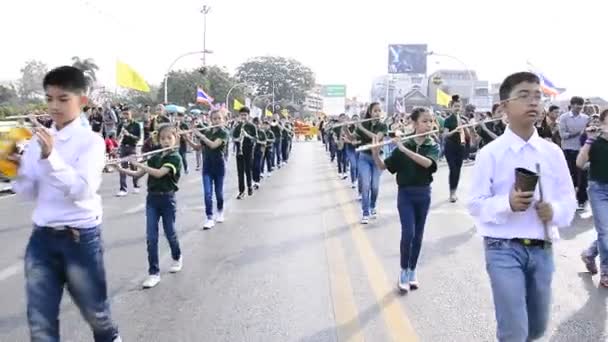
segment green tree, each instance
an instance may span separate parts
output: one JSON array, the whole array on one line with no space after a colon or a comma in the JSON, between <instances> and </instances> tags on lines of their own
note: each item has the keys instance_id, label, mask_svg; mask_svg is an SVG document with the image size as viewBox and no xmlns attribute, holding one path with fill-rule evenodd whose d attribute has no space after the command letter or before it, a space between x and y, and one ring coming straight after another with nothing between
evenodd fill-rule
<instances>
[{"instance_id":1,"label":"green tree","mask_svg":"<svg viewBox=\"0 0 608 342\"><path fill-rule=\"evenodd\" d=\"M12 86L6 86L0 85L0 103L7 103L12 102L17 99L17 93L14 87Z\"/></svg>"},{"instance_id":2,"label":"green tree","mask_svg":"<svg viewBox=\"0 0 608 342\"><path fill-rule=\"evenodd\" d=\"M71 66L78 68L84 73L89 85L92 85L96 80L96 73L99 69L98 65L94 62L95 61L91 58L82 59L76 56L71 58L73 62Z\"/></svg>"},{"instance_id":3,"label":"green tree","mask_svg":"<svg viewBox=\"0 0 608 342\"><path fill-rule=\"evenodd\" d=\"M312 70L295 59L290 59L282 57L256 57L240 65L237 69L236 77L239 81L250 83L256 87L258 95L265 94L272 94L274 81L274 87L275 101L285 100L289 100L294 103L302 103L306 97L306 93L315 85L315 76Z\"/></svg>"},{"instance_id":4,"label":"green tree","mask_svg":"<svg viewBox=\"0 0 608 342\"><path fill-rule=\"evenodd\" d=\"M27 64L21 70L22 76L20 80L19 91L20 97L25 100L31 100L43 96L44 92L42 83L45 75L48 71L48 67L43 62L35 60L31 60L25 63Z\"/></svg>"},{"instance_id":5,"label":"green tree","mask_svg":"<svg viewBox=\"0 0 608 342\"><path fill-rule=\"evenodd\" d=\"M196 101L196 88L201 85L206 93L215 99L215 103L223 103L229 90L237 82L228 72L217 66L208 66L204 72L199 69L184 71L170 71L168 79L168 86L167 90L169 103L173 103L185 106ZM164 84L161 84L156 100L160 103L164 102ZM242 99L242 89L237 88L232 91L231 98L238 97Z\"/></svg>"}]
</instances>

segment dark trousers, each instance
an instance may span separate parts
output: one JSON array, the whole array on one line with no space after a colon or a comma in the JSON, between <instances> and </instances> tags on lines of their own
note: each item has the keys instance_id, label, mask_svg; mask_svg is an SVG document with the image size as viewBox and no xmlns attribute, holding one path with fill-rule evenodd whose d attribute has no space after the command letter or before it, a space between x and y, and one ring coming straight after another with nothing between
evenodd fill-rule
<instances>
[{"instance_id":1,"label":"dark trousers","mask_svg":"<svg viewBox=\"0 0 608 342\"><path fill-rule=\"evenodd\" d=\"M262 171L263 159L263 153L261 148L260 147L256 147L254 151L253 160L253 167L252 174L253 182L259 183L260 181L260 176Z\"/></svg>"},{"instance_id":2,"label":"dark trousers","mask_svg":"<svg viewBox=\"0 0 608 342\"><path fill-rule=\"evenodd\" d=\"M32 341L60 341L59 315L61 299L65 287L93 332L94 342L112 342L118 335L118 330L111 318L107 287L100 227L85 229L67 229L58 231L48 228L34 227L25 254L25 277L27 301L27 315Z\"/></svg>"},{"instance_id":3,"label":"dark trousers","mask_svg":"<svg viewBox=\"0 0 608 342\"><path fill-rule=\"evenodd\" d=\"M173 260L178 260L181 256L181 252L175 227L176 215L176 199L174 193L148 193L146 200L146 227L147 247L149 267L148 271L150 275L160 274L159 265L158 245L159 231L159 222L161 218L164 232L171 250Z\"/></svg>"},{"instance_id":4,"label":"dark trousers","mask_svg":"<svg viewBox=\"0 0 608 342\"><path fill-rule=\"evenodd\" d=\"M275 158L274 160L275 164L272 164L280 168L280 166L282 159L282 139L280 138L274 142L273 147Z\"/></svg>"},{"instance_id":5,"label":"dark trousers","mask_svg":"<svg viewBox=\"0 0 608 342\"><path fill-rule=\"evenodd\" d=\"M329 143L330 159L332 163L335 159L337 152L337 148L335 143L333 139L329 139Z\"/></svg>"},{"instance_id":6,"label":"dark trousers","mask_svg":"<svg viewBox=\"0 0 608 342\"><path fill-rule=\"evenodd\" d=\"M179 155L181 156L183 167L184 172L187 173L188 173L188 169L187 154L187 147L180 147L179 150Z\"/></svg>"},{"instance_id":7,"label":"dark trousers","mask_svg":"<svg viewBox=\"0 0 608 342\"><path fill-rule=\"evenodd\" d=\"M238 181L238 188L240 193L245 192L245 179L247 183L247 189L252 189L252 177L253 159L252 146L244 146L242 154L238 154L236 158L237 163Z\"/></svg>"},{"instance_id":8,"label":"dark trousers","mask_svg":"<svg viewBox=\"0 0 608 342\"><path fill-rule=\"evenodd\" d=\"M346 173L347 169L348 162L347 157L346 150L345 148L341 149L342 150L337 149L336 154L337 155L338 173L343 174L341 173Z\"/></svg>"},{"instance_id":9,"label":"dark trousers","mask_svg":"<svg viewBox=\"0 0 608 342\"><path fill-rule=\"evenodd\" d=\"M137 154L135 146L130 146L122 145L119 150L119 157L121 158ZM122 173L119 173L120 185L120 191L127 191L127 184L126 180L128 176ZM139 178L133 176L133 184L134 188L139 188L138 182ZM129 163L126 162L121 164L122 167L125 168L129 167Z\"/></svg>"},{"instance_id":10,"label":"dark trousers","mask_svg":"<svg viewBox=\"0 0 608 342\"><path fill-rule=\"evenodd\" d=\"M586 171L579 169L576 165L576 161L579 151L571 150L564 150L564 153L570 173L574 186L577 190L576 196L579 204L585 204L588 200L587 188L588 184L588 174Z\"/></svg>"},{"instance_id":11,"label":"dark trousers","mask_svg":"<svg viewBox=\"0 0 608 342\"><path fill-rule=\"evenodd\" d=\"M218 211L222 213L224 204L223 191L225 172L225 160L221 157L212 159L212 157L206 157L203 161L203 169L202 173L203 181L203 188L205 207L205 213L208 219L213 219L213 193L215 193Z\"/></svg>"},{"instance_id":12,"label":"dark trousers","mask_svg":"<svg viewBox=\"0 0 608 342\"><path fill-rule=\"evenodd\" d=\"M458 187L465 151L464 145L447 140L445 147L445 154L449 169L449 185L450 191L456 191Z\"/></svg>"},{"instance_id":13,"label":"dark trousers","mask_svg":"<svg viewBox=\"0 0 608 342\"><path fill-rule=\"evenodd\" d=\"M400 262L402 270L408 269L415 270L421 249L421 245L423 238L425 224L430 205L431 197L430 198L431 191L430 186L424 186L420 187L403 187L398 190L398 210L401 223Z\"/></svg>"},{"instance_id":14,"label":"dark trousers","mask_svg":"<svg viewBox=\"0 0 608 342\"><path fill-rule=\"evenodd\" d=\"M290 148L291 140L288 138L283 138L282 141L282 145L281 149L282 153L282 159L284 162L288 162L289 158Z\"/></svg>"},{"instance_id":15,"label":"dark trousers","mask_svg":"<svg viewBox=\"0 0 608 342\"><path fill-rule=\"evenodd\" d=\"M261 168L261 172L263 173L265 168L264 167L266 163L266 168L268 172L272 172L273 170L273 150L272 146L267 146L264 154L262 163Z\"/></svg>"}]
</instances>

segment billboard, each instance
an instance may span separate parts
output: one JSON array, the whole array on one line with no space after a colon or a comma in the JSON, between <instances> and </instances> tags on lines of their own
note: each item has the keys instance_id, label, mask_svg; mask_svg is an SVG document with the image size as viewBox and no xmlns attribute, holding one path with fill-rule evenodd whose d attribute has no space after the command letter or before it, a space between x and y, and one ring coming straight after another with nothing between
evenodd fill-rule
<instances>
[{"instance_id":1,"label":"billboard","mask_svg":"<svg viewBox=\"0 0 608 342\"><path fill-rule=\"evenodd\" d=\"M346 102L346 85L324 85L321 90L321 94L323 101L323 112L329 115L338 115L345 112Z\"/></svg>"},{"instance_id":2,"label":"billboard","mask_svg":"<svg viewBox=\"0 0 608 342\"><path fill-rule=\"evenodd\" d=\"M324 85L323 87L322 85L321 95L324 97L342 97L342 98L346 97L346 85Z\"/></svg>"},{"instance_id":3,"label":"billboard","mask_svg":"<svg viewBox=\"0 0 608 342\"><path fill-rule=\"evenodd\" d=\"M427 44L411 44L407 45L399 44L397 45L389 45L388 62L388 74L426 74L427 70Z\"/></svg>"}]
</instances>

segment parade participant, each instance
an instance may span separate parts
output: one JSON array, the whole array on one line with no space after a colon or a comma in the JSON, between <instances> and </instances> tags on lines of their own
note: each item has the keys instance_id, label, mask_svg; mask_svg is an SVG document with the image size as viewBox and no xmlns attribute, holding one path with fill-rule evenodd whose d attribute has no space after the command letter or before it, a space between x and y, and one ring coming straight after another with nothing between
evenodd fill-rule
<instances>
[{"instance_id":1,"label":"parade participant","mask_svg":"<svg viewBox=\"0 0 608 342\"><path fill-rule=\"evenodd\" d=\"M551 302L551 285L554 269L552 240L558 237L557 227L570 226L576 207L576 203L566 161L562 152L557 146L539 137L534 125L542 109L542 93L538 76L529 72L520 72L508 76L501 85L499 92L502 106L508 118L509 125L503 134L478 153L472 177L475 181L471 188L471 197L468 207L479 233L484 237L486 267L490 280L495 308L498 341L529 341L541 338L547 327ZM534 172L542 167L536 191L522 191L520 186L515 186L515 170L520 167Z\"/></svg>"},{"instance_id":2,"label":"parade participant","mask_svg":"<svg viewBox=\"0 0 608 342\"><path fill-rule=\"evenodd\" d=\"M265 177L270 177L272 173L273 169L273 157L274 159L273 151L273 147L275 140L275 138L268 121L264 120L262 123L262 128L265 134L267 142L265 152L263 156L263 160L261 164L261 173L264 174L264 169L266 165L266 172L267 170Z\"/></svg>"},{"instance_id":3,"label":"parade participant","mask_svg":"<svg viewBox=\"0 0 608 342\"><path fill-rule=\"evenodd\" d=\"M146 201L146 232L148 261L149 265L148 276L143 283L143 288L151 288L157 285L161 279L160 274L158 250L159 221L162 217L164 233L170 247L173 262L169 270L172 274L181 271L183 263L183 259L175 227L177 209L176 204L176 194L181 173L181 158L176 150L169 150L156 154L148 160L147 165L137 161L135 155L130 163L138 169L135 171L119 166L118 171L122 174L138 177L148 174L147 186L148 190ZM170 148L176 145L177 136L173 127L169 124L162 124L158 129L158 138L161 148Z\"/></svg>"},{"instance_id":4,"label":"parade participant","mask_svg":"<svg viewBox=\"0 0 608 342\"><path fill-rule=\"evenodd\" d=\"M489 119L496 119L501 118L503 114L500 110L500 103L495 103L492 108L491 117L485 118L481 117L477 119L481 122L476 128L476 131L481 139L480 148L488 144L497 138L504 133L506 126L502 121L494 121L486 123L484 120Z\"/></svg>"},{"instance_id":5,"label":"parade participant","mask_svg":"<svg viewBox=\"0 0 608 342\"><path fill-rule=\"evenodd\" d=\"M279 119L278 114L275 114L271 123L271 129L273 133L275 140L273 148L274 153L275 157L273 159L273 165L280 169L282 164L282 141L283 135L282 130L278 123Z\"/></svg>"},{"instance_id":6,"label":"parade participant","mask_svg":"<svg viewBox=\"0 0 608 342\"><path fill-rule=\"evenodd\" d=\"M236 155L238 178L238 184L239 192L237 199L243 199L245 195L245 179L247 183L247 193L249 196L253 196L252 178L253 150L255 142L252 138L257 137L257 130L255 126L249 122L250 109L248 107L244 107L239 110L239 121L234 128L232 137L235 141L235 145L237 150Z\"/></svg>"},{"instance_id":7,"label":"parade participant","mask_svg":"<svg viewBox=\"0 0 608 342\"><path fill-rule=\"evenodd\" d=\"M400 261L401 271L398 280L398 287L403 291L419 288L416 272L417 263L423 238L425 224L431 201L431 184L433 180L432 174L437 171L437 160L439 156L439 145L428 135L403 141L402 138L396 137L394 141L397 147L385 161L379 155L380 148L372 148L372 154L377 167L381 170L387 170L392 174L397 174L398 195L397 206L401 223ZM426 108L415 108L410 116L414 127L414 134L423 134L431 131L433 122L432 114Z\"/></svg>"},{"instance_id":8,"label":"parade participant","mask_svg":"<svg viewBox=\"0 0 608 342\"><path fill-rule=\"evenodd\" d=\"M203 187L205 207L206 221L203 227L205 230L213 228L216 223L224 223L224 201L223 190L226 171L226 162L224 158L224 152L228 145L228 133L223 127L214 127L201 131L194 131L194 136L198 138L199 143L194 142L190 137L186 138L189 144L196 150L202 150L202 158L203 156L202 169ZM223 117L220 111L215 110L210 113L211 126L217 126L223 123ZM215 192L217 211L216 215L213 214L213 193Z\"/></svg>"},{"instance_id":9,"label":"parade participant","mask_svg":"<svg viewBox=\"0 0 608 342\"><path fill-rule=\"evenodd\" d=\"M182 160L183 169L185 174L188 174L187 149L188 150L187 134L180 134L179 139L179 153ZM180 131L187 131L190 127L186 122L184 113L177 113L177 124Z\"/></svg>"},{"instance_id":10,"label":"parade participant","mask_svg":"<svg viewBox=\"0 0 608 342\"><path fill-rule=\"evenodd\" d=\"M202 150L198 149L200 150L195 150L196 166L196 171L200 171L201 170L202 160ZM207 126L203 121L201 117L196 117L194 121L193 122L193 128L199 128L199 129L203 128Z\"/></svg>"},{"instance_id":11,"label":"parade participant","mask_svg":"<svg viewBox=\"0 0 608 342\"><path fill-rule=\"evenodd\" d=\"M259 189L261 176L262 168L266 146L266 135L263 129L262 124L259 118L254 118L253 123L257 128L257 138L256 143L254 148L253 163L253 168L252 173L254 190Z\"/></svg>"},{"instance_id":12,"label":"parade participant","mask_svg":"<svg viewBox=\"0 0 608 342\"><path fill-rule=\"evenodd\" d=\"M539 136L560 146L561 146L561 139L559 133L559 127L557 121L560 111L559 107L555 105L551 105L548 110L538 129Z\"/></svg>"},{"instance_id":13,"label":"parade participant","mask_svg":"<svg viewBox=\"0 0 608 342\"><path fill-rule=\"evenodd\" d=\"M332 135L332 139L335 143L336 154L337 160L338 173L338 177L342 179L347 179L347 159L345 147L345 143L343 129L347 129L346 126L341 125L333 128L331 133ZM337 123L342 124L346 122L348 117L343 113L339 115Z\"/></svg>"},{"instance_id":14,"label":"parade participant","mask_svg":"<svg viewBox=\"0 0 608 342\"><path fill-rule=\"evenodd\" d=\"M131 156L136 154L136 147L142 134L140 125L132 119L132 114L129 109L130 108L122 108L121 121L117 132L120 145L119 154L120 158ZM119 176L120 182L120 189L116 196L123 197L128 194L127 187L126 174L121 172ZM133 177L133 192L137 194L140 190L137 177ZM128 167L128 163L126 162L121 165L124 168Z\"/></svg>"},{"instance_id":15,"label":"parade participant","mask_svg":"<svg viewBox=\"0 0 608 342\"><path fill-rule=\"evenodd\" d=\"M355 125L350 125L345 128L350 132L344 134L345 148L347 158L350 169L351 185L353 189L358 189L358 164L359 152L357 152L355 148L359 146L360 141L356 140L354 136L355 129ZM351 120L354 121L360 120L358 115L353 115Z\"/></svg>"},{"instance_id":16,"label":"parade participant","mask_svg":"<svg viewBox=\"0 0 608 342\"><path fill-rule=\"evenodd\" d=\"M376 203L379 191L379 183L381 170L375 164L369 149L360 153L358 168L361 188L362 202L362 224L368 224L370 217L374 219L377 218ZM380 121L382 111L379 103L373 102L368 107L363 120L373 118L378 120L367 121L356 125L355 135L363 146L372 142L375 137L380 142L387 133L388 130L386 125Z\"/></svg>"},{"instance_id":17,"label":"parade participant","mask_svg":"<svg viewBox=\"0 0 608 342\"><path fill-rule=\"evenodd\" d=\"M291 149L291 145L294 133L293 134L293 129L291 123L285 118L281 118L280 123L282 131L281 149L282 155L282 164L284 165L288 162Z\"/></svg>"},{"instance_id":18,"label":"parade participant","mask_svg":"<svg viewBox=\"0 0 608 342\"><path fill-rule=\"evenodd\" d=\"M14 191L36 202L32 217L34 227L24 257L28 323L32 341L60 341L59 315L61 299L66 285L74 302L93 331L95 341L120 341L117 328L111 318L101 239L102 201L98 193L105 163L104 152L104 141L100 135L80 124L80 109L87 101L86 95L87 85L85 75L78 69L68 65L54 69L45 75L43 82L49 114L54 122L52 128L34 127L34 136L23 156L14 155L10 158L20 164L17 177L12 187Z\"/></svg>"},{"instance_id":19,"label":"parade participant","mask_svg":"<svg viewBox=\"0 0 608 342\"><path fill-rule=\"evenodd\" d=\"M559 131L561 138L561 146L567 161L571 176L572 182L577 190L576 195L578 203L578 211L584 210L588 199L587 193L587 189L580 184L586 182L586 173L580 172L576 165L576 159L582 146L580 138L588 125L590 119L588 115L581 113L584 103L584 99L575 95L570 101L570 111L561 115L559 122Z\"/></svg>"},{"instance_id":20,"label":"parade participant","mask_svg":"<svg viewBox=\"0 0 608 342\"><path fill-rule=\"evenodd\" d=\"M590 273L597 275L598 271L595 259L599 254L600 260L600 285L604 287L608 287L608 157L608 114L608 110L604 110L600 115L598 124L590 127L587 131L587 139L577 158L577 166L581 169L589 169L589 181L588 192L596 230L597 232L597 240L592 243L591 247L586 250L582 253L582 259Z\"/></svg>"},{"instance_id":21,"label":"parade participant","mask_svg":"<svg viewBox=\"0 0 608 342\"><path fill-rule=\"evenodd\" d=\"M450 115L444 120L444 129L443 133L445 146L445 154L449 170L449 178L450 202L454 203L458 199L456 194L460 178L461 170L465 156L465 149L466 139L464 131L456 128L462 124L460 113L462 106L462 104L458 95L454 95L450 104Z\"/></svg>"}]
</instances>

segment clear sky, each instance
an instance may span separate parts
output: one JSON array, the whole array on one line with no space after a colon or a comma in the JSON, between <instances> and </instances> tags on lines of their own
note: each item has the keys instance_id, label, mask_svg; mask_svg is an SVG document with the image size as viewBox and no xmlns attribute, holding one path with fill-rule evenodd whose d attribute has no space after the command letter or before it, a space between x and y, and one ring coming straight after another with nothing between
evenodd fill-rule
<instances>
[{"instance_id":1,"label":"clear sky","mask_svg":"<svg viewBox=\"0 0 608 342\"><path fill-rule=\"evenodd\" d=\"M247 58L262 55L281 55L295 58L312 68L321 84L347 84L348 96L369 97L372 78L387 72L387 44L427 43L430 50L456 56L476 70L482 79L499 82L509 73L525 68L527 59L538 67L558 86L569 88L567 95L602 96L608 100L608 90L604 85L608 77L608 68L602 67L605 48L601 45L607 2L598 0L559 1L541 0L478 1L466 0L405 1L401 0L351 1L343 0L199 0L147 1L141 0L16 0L3 3L0 19L3 46L0 67L0 80L17 79L26 59L40 59L51 67L69 63L72 56L91 57L102 67L99 79L114 88L114 63L118 58L134 67L151 83L159 83L172 60L179 54L202 49L203 29L201 9L204 3L211 6L207 24L207 48L215 52L208 57L208 63L227 67L231 72ZM428 64L430 71L437 68L461 68L458 64L444 58L431 57ZM184 58L176 67L189 68L202 64L199 56Z\"/></svg>"}]
</instances>

